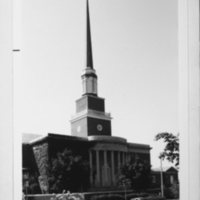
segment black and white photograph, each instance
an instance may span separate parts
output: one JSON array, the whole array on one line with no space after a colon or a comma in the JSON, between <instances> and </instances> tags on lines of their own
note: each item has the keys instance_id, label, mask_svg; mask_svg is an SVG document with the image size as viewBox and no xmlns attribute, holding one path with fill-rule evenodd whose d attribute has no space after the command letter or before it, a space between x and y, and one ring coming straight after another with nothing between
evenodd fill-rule
<instances>
[{"instance_id":1,"label":"black and white photograph","mask_svg":"<svg viewBox=\"0 0 200 200\"><path fill-rule=\"evenodd\" d=\"M200 82L199 59L199 0L120 0L10 0L8 4L2 3L2 12L6 18L2 22L4 30L0 36L5 51L0 51L3 58L1 64L9 67L1 70L2 77L1 81L2 99L0 103L6 114L1 117L3 123L0 127L2 131L1 152L3 152L2 181L0 185L8 195L7 199L38 200L148 200L187 200L200 198L200 162L199 158L200 154Z\"/></svg>"}]
</instances>

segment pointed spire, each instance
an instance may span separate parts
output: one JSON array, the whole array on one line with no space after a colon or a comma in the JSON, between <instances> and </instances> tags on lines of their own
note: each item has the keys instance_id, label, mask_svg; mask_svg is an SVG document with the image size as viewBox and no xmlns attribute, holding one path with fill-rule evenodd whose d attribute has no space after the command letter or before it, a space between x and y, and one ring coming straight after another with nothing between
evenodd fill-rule
<instances>
[{"instance_id":1,"label":"pointed spire","mask_svg":"<svg viewBox=\"0 0 200 200\"><path fill-rule=\"evenodd\" d=\"M97 77L95 69L93 67L92 49L91 35L90 28L89 8L89 5L88 0L87 0L86 5L87 3L86 14L87 12L86 21L87 25L86 26L86 64L85 68L86 67L83 71L83 73L81 77L82 78L83 94L84 95L90 95L97 96Z\"/></svg>"},{"instance_id":2,"label":"pointed spire","mask_svg":"<svg viewBox=\"0 0 200 200\"><path fill-rule=\"evenodd\" d=\"M89 9L89 5L88 0L87 1L87 22L86 20L87 25L85 26L87 26L86 33L86 67L88 67L92 69L93 69L93 64L92 49L91 35L90 28L90 24Z\"/></svg>"}]
</instances>

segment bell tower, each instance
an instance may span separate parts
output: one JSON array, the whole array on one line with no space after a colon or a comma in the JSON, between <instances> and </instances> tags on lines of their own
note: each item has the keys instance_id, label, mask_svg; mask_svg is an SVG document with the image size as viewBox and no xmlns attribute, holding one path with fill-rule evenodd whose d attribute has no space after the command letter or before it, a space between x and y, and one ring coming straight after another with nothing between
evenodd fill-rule
<instances>
[{"instance_id":1,"label":"bell tower","mask_svg":"<svg viewBox=\"0 0 200 200\"><path fill-rule=\"evenodd\" d=\"M82 87L83 91L81 99L76 100L76 112L75 116L71 120L71 129L72 135L81 137L85 137L93 135L104 135L111 136L111 119L110 114L105 112L104 98L98 97L97 86L97 77L95 69L93 68L92 45L90 26L89 5L87 0L86 13L86 24L87 22L86 29L86 64L85 68L81 77L82 79Z\"/></svg>"}]
</instances>

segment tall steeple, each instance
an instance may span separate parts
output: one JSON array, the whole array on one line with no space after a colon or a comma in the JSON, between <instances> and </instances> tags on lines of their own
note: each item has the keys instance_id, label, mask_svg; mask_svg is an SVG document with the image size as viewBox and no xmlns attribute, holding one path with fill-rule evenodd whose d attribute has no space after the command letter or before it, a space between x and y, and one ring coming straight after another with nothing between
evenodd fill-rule
<instances>
[{"instance_id":1,"label":"tall steeple","mask_svg":"<svg viewBox=\"0 0 200 200\"><path fill-rule=\"evenodd\" d=\"M86 67L90 67L92 70L93 66L93 62L92 51L91 33L90 28L90 22L89 9L88 0L87 0L87 4L86 11L87 14L86 19L87 17L86 21L87 19L86 24L87 22L86 28L87 26L86 33Z\"/></svg>"},{"instance_id":2,"label":"tall steeple","mask_svg":"<svg viewBox=\"0 0 200 200\"><path fill-rule=\"evenodd\" d=\"M86 5L86 65L82 77L81 75L82 81L83 91L83 95L88 95L97 96L97 77L96 72L93 67L92 47L91 33L90 26L90 21L89 8L89 4L88 0L87 0Z\"/></svg>"},{"instance_id":3,"label":"tall steeple","mask_svg":"<svg viewBox=\"0 0 200 200\"><path fill-rule=\"evenodd\" d=\"M86 65L83 73L81 77L82 81L83 90L82 97L76 101L76 114L72 117L71 121L71 125L72 135L82 137L86 137L94 135L98 135L111 136L111 118L110 113L105 113L105 103L104 98L99 97L97 94L97 77L94 67L93 69L92 49L92 45L90 25L89 6L88 0L86 0L86 57Z\"/></svg>"}]
</instances>

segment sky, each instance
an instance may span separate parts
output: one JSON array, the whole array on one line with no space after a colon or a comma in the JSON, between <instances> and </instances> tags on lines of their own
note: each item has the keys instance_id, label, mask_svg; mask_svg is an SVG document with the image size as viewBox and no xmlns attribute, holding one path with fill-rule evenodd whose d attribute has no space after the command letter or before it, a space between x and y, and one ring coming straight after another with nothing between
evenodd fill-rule
<instances>
[{"instance_id":1,"label":"sky","mask_svg":"<svg viewBox=\"0 0 200 200\"><path fill-rule=\"evenodd\" d=\"M89 0L94 69L98 76L98 96L105 98L106 112L110 112L112 117L112 135L126 138L128 142L148 144L152 147L151 154L151 161L154 168L159 166L158 156L163 147L163 143L153 141L156 133L165 132L178 133L178 23L177 19L178 15L177 0ZM48 133L53 133L70 135L70 117L75 114L75 100L81 97L82 93L81 76L82 72L85 67L86 45L86 0L21 0L21 17L20 42L17 46L20 50L17 55L21 59L15 59L14 78L14 128L16 136L22 133L31 133L44 135Z\"/></svg>"}]
</instances>

